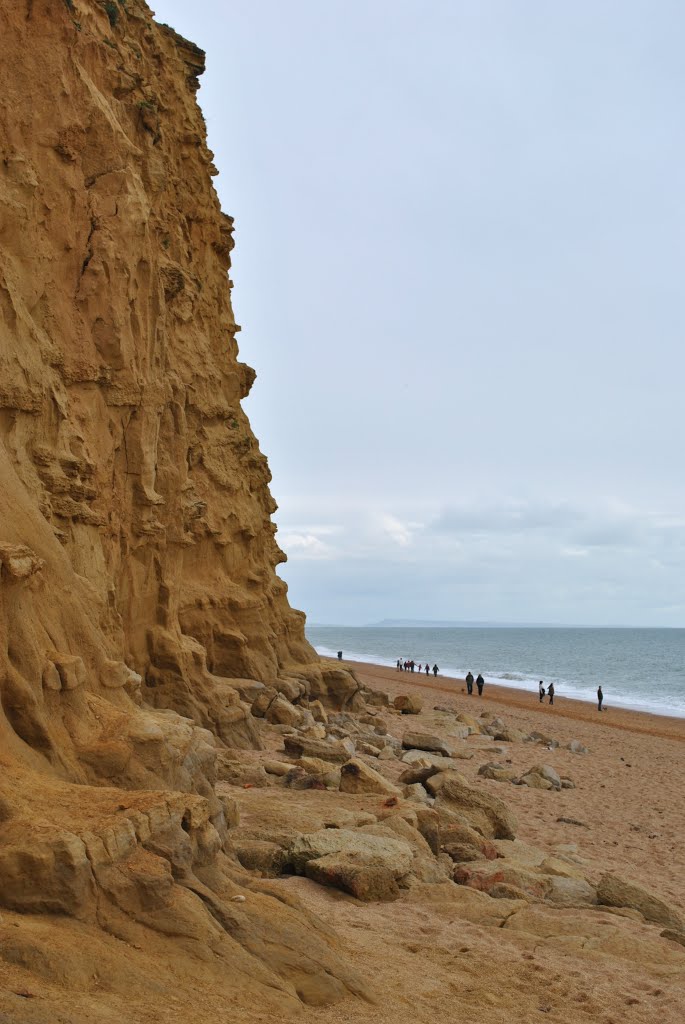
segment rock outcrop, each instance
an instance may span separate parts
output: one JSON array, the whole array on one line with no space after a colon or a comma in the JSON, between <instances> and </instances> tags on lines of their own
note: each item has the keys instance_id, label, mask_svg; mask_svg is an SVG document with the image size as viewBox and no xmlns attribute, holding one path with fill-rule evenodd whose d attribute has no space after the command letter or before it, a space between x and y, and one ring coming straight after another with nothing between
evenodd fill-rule
<instances>
[{"instance_id":1,"label":"rock outcrop","mask_svg":"<svg viewBox=\"0 0 685 1024\"><path fill-rule=\"evenodd\" d=\"M101 931L138 947L178 936L177 955L211 957L273 1008L334 1001L363 987L335 950L330 929L257 887L243 865L261 864L268 874L280 860L264 848L229 848L228 831L237 823L234 802L217 794L218 772L232 772L221 751L259 748L259 723L248 707L264 689L274 693L269 720L319 729L325 703L337 710L354 705L360 686L352 674L321 663L303 636L304 615L291 609L275 567L286 558L276 544L269 470L241 405L256 375L239 359L229 277L234 223L221 209L211 181L215 172L195 94L205 64L203 51L154 20L144 1L59 0L16 5L0 0L3 70L0 103L0 850L0 904L14 913L59 915L47 945L67 943L67 918L90 930L94 949Z\"/></svg>"}]
</instances>

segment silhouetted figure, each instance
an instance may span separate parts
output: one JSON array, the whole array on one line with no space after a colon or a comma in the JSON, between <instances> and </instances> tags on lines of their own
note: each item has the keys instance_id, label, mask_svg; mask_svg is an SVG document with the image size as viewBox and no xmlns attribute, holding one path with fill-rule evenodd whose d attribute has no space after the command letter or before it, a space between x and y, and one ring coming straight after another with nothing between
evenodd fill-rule
<instances>
[{"instance_id":1,"label":"silhouetted figure","mask_svg":"<svg viewBox=\"0 0 685 1024\"><path fill-rule=\"evenodd\" d=\"M415 669L415 663L412 659L410 662L410 669L411 673L414 673Z\"/></svg>"},{"instance_id":2,"label":"silhouetted figure","mask_svg":"<svg viewBox=\"0 0 685 1024\"><path fill-rule=\"evenodd\" d=\"M548 688L549 704L553 706L554 700L554 692L555 694L554 684L550 683Z\"/></svg>"},{"instance_id":3,"label":"silhouetted figure","mask_svg":"<svg viewBox=\"0 0 685 1024\"><path fill-rule=\"evenodd\" d=\"M439 671L437 664L434 664L433 669L434 678L435 676L436 678Z\"/></svg>"},{"instance_id":4,"label":"silhouetted figure","mask_svg":"<svg viewBox=\"0 0 685 1024\"><path fill-rule=\"evenodd\" d=\"M481 696L483 691L484 683L484 679L480 673L476 679L476 685L478 689L478 695Z\"/></svg>"},{"instance_id":5,"label":"silhouetted figure","mask_svg":"<svg viewBox=\"0 0 685 1024\"><path fill-rule=\"evenodd\" d=\"M398 671L400 671L402 670L402 666L401 661L402 660L398 659L396 665Z\"/></svg>"},{"instance_id":6,"label":"silhouetted figure","mask_svg":"<svg viewBox=\"0 0 685 1024\"><path fill-rule=\"evenodd\" d=\"M343 658L343 653L342 651L338 651L337 654L338 660L342 660Z\"/></svg>"},{"instance_id":7,"label":"silhouetted figure","mask_svg":"<svg viewBox=\"0 0 685 1024\"><path fill-rule=\"evenodd\" d=\"M428 676L430 673L430 668L428 663L426 663L425 670L425 674Z\"/></svg>"},{"instance_id":8,"label":"silhouetted figure","mask_svg":"<svg viewBox=\"0 0 685 1024\"><path fill-rule=\"evenodd\" d=\"M539 683L539 702L541 702L542 703L546 692L545 687L542 680Z\"/></svg>"},{"instance_id":9,"label":"silhouetted figure","mask_svg":"<svg viewBox=\"0 0 685 1024\"><path fill-rule=\"evenodd\" d=\"M597 689L598 707L598 711L602 712L603 708L602 706L604 697L603 698L603 693L601 685Z\"/></svg>"},{"instance_id":10,"label":"silhouetted figure","mask_svg":"<svg viewBox=\"0 0 685 1024\"><path fill-rule=\"evenodd\" d=\"M467 675L465 680L467 689L467 694L472 696L473 688L474 678L470 670Z\"/></svg>"}]
</instances>

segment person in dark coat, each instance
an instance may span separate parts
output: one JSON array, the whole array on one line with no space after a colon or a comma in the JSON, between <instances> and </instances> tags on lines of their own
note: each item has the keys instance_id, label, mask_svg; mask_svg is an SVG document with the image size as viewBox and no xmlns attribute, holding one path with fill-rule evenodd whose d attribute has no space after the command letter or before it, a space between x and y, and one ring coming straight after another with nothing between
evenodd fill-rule
<instances>
[{"instance_id":1,"label":"person in dark coat","mask_svg":"<svg viewBox=\"0 0 685 1024\"><path fill-rule=\"evenodd\" d=\"M428 676L430 673L430 668L428 663L426 663L425 670L425 674Z\"/></svg>"},{"instance_id":2,"label":"person in dark coat","mask_svg":"<svg viewBox=\"0 0 685 1024\"><path fill-rule=\"evenodd\" d=\"M434 678L435 676L436 678L439 671L437 664L434 664L433 669Z\"/></svg>"},{"instance_id":3,"label":"person in dark coat","mask_svg":"<svg viewBox=\"0 0 685 1024\"><path fill-rule=\"evenodd\" d=\"M472 696L473 688L474 678L470 670L467 675L465 680L468 694Z\"/></svg>"},{"instance_id":4,"label":"person in dark coat","mask_svg":"<svg viewBox=\"0 0 685 1024\"><path fill-rule=\"evenodd\" d=\"M481 696L483 691L484 683L484 679L480 672L476 680L476 685L478 689L478 695Z\"/></svg>"},{"instance_id":5,"label":"person in dark coat","mask_svg":"<svg viewBox=\"0 0 685 1024\"><path fill-rule=\"evenodd\" d=\"M601 685L597 689L598 707L598 711L602 712L603 708L602 706L603 702L603 693Z\"/></svg>"},{"instance_id":6,"label":"person in dark coat","mask_svg":"<svg viewBox=\"0 0 685 1024\"><path fill-rule=\"evenodd\" d=\"M550 683L548 688L549 704L553 706L554 700L554 692L555 694L554 684Z\"/></svg>"},{"instance_id":7,"label":"person in dark coat","mask_svg":"<svg viewBox=\"0 0 685 1024\"><path fill-rule=\"evenodd\" d=\"M542 680L539 683L539 701L542 703L546 692L544 684Z\"/></svg>"}]
</instances>

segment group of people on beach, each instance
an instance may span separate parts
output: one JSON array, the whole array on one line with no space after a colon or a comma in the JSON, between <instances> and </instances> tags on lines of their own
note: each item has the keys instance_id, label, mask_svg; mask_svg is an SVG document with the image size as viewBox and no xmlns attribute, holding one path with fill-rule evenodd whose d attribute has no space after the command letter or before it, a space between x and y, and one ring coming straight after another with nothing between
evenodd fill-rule
<instances>
[{"instance_id":1,"label":"group of people on beach","mask_svg":"<svg viewBox=\"0 0 685 1024\"><path fill-rule=\"evenodd\" d=\"M553 682L549 684L546 692L545 686L542 680L539 681L539 702L543 704L546 693L549 698L549 704L554 705L554 698L555 690ZM597 691L598 711L607 710L603 708L604 695L600 684Z\"/></svg>"},{"instance_id":2,"label":"group of people on beach","mask_svg":"<svg viewBox=\"0 0 685 1024\"><path fill-rule=\"evenodd\" d=\"M465 678L465 681L468 695L473 695L474 678L470 669ZM482 694L485 681L481 673L479 673L475 681L479 696L483 695Z\"/></svg>"},{"instance_id":3,"label":"group of people on beach","mask_svg":"<svg viewBox=\"0 0 685 1024\"><path fill-rule=\"evenodd\" d=\"M396 662L397 671L402 671L423 673L423 670L428 677L432 671L434 678L440 673L436 663L431 669L429 662L416 664L413 659L398 658ZM467 695L473 695L475 685L479 696L482 696L485 681L481 673L475 678L470 670L465 677ZM554 705L555 687L552 681L546 688L544 682L540 679L539 686L539 702L543 703L546 695L549 699L549 705ZM603 704L604 699L601 684L597 691L598 711L604 711Z\"/></svg>"},{"instance_id":4,"label":"group of people on beach","mask_svg":"<svg viewBox=\"0 0 685 1024\"><path fill-rule=\"evenodd\" d=\"M429 664L427 661L423 666L423 663L416 664L414 660L404 659L397 658L396 667L398 671L406 671L413 672L417 671L420 673L425 669L425 675L430 675L431 669ZM438 664L434 664L432 670L434 677L437 677L439 670Z\"/></svg>"},{"instance_id":5,"label":"group of people on beach","mask_svg":"<svg viewBox=\"0 0 685 1024\"><path fill-rule=\"evenodd\" d=\"M555 689L553 683L550 683L547 689L547 694L549 698L549 704L553 706L554 700ZM542 680L540 680L539 685L539 702L544 704L544 698L546 694L545 686Z\"/></svg>"}]
</instances>

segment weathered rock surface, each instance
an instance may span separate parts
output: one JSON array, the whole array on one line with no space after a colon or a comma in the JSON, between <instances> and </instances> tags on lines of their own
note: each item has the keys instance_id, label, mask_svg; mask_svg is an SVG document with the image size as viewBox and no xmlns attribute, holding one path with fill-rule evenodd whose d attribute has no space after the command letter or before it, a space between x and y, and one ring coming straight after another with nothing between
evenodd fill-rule
<instances>
[{"instance_id":1,"label":"weathered rock surface","mask_svg":"<svg viewBox=\"0 0 685 1024\"><path fill-rule=\"evenodd\" d=\"M664 901L640 886L622 879L614 874L605 873L600 880L597 889L598 902L604 906L629 908L637 911L647 920L680 932L684 931L685 925L679 913Z\"/></svg>"},{"instance_id":2,"label":"weathered rock surface","mask_svg":"<svg viewBox=\"0 0 685 1024\"><path fill-rule=\"evenodd\" d=\"M241 864L247 869L257 871L265 877L277 877L282 874L287 862L287 855L284 849L276 843L256 840L245 839L232 841L231 846Z\"/></svg>"},{"instance_id":3,"label":"weathered rock surface","mask_svg":"<svg viewBox=\"0 0 685 1024\"><path fill-rule=\"evenodd\" d=\"M408 750L414 749L441 754L446 757L450 757L451 751L449 746L443 738L423 732L410 731L405 733L402 739L402 746Z\"/></svg>"},{"instance_id":4,"label":"weathered rock surface","mask_svg":"<svg viewBox=\"0 0 685 1024\"><path fill-rule=\"evenodd\" d=\"M358 758L354 758L343 764L340 770L340 792L360 794L373 793L396 795L401 791L396 786Z\"/></svg>"},{"instance_id":5,"label":"weathered rock surface","mask_svg":"<svg viewBox=\"0 0 685 1024\"><path fill-rule=\"evenodd\" d=\"M287 735L284 740L285 753L295 758L308 757L318 758L329 763L341 764L348 760L355 752L355 744L348 740L336 741L321 740L297 735Z\"/></svg>"},{"instance_id":6,"label":"weathered rock surface","mask_svg":"<svg viewBox=\"0 0 685 1024\"><path fill-rule=\"evenodd\" d=\"M549 789L560 790L562 787L562 781L558 773L552 766L546 765L538 765L533 767L521 776L519 783L537 789Z\"/></svg>"},{"instance_id":7,"label":"weathered rock surface","mask_svg":"<svg viewBox=\"0 0 685 1024\"><path fill-rule=\"evenodd\" d=\"M407 875L412 866L413 856L411 848L406 842L386 836L378 836L357 830L339 829L327 829L320 832L302 836L291 845L287 855L295 869L320 883L342 889L363 900L376 900L395 899L399 894L398 880Z\"/></svg>"},{"instance_id":8,"label":"weathered rock surface","mask_svg":"<svg viewBox=\"0 0 685 1024\"><path fill-rule=\"evenodd\" d=\"M480 766L478 770L478 775L488 779L503 782L512 782L518 778L518 774L515 770L506 768L505 766L495 762L490 762Z\"/></svg>"},{"instance_id":9,"label":"weathered rock surface","mask_svg":"<svg viewBox=\"0 0 685 1024\"><path fill-rule=\"evenodd\" d=\"M436 798L436 808L444 807L460 818L463 823L473 828L488 839L515 839L516 822L513 814L502 801L486 792L472 787L457 772L443 772L429 778L426 783L427 788Z\"/></svg>"},{"instance_id":10,"label":"weathered rock surface","mask_svg":"<svg viewBox=\"0 0 685 1024\"><path fill-rule=\"evenodd\" d=\"M236 805L221 785L271 786L275 778L234 758L238 750L260 750L260 723L249 707L262 700L276 722L322 726L322 708L364 707L354 674L320 661L303 636L304 615L291 609L276 567L285 557L276 543L269 470L242 407L255 373L239 360L229 274L233 220L221 211L211 178L215 172L195 94L205 54L166 26L157 25L143 0L108 4L91 0L19 5L0 0L4 76L0 104L0 790L0 906L44 918L44 949L59 949L73 922L80 924L84 951L116 936L130 950L166 943L183 970L202 960L206 989L246 1005L258 997L267 1013L334 1001L363 987L338 951L328 926L250 885L257 882L229 851L228 830L238 822ZM60 964L47 957L45 976L60 978Z\"/></svg>"},{"instance_id":11,"label":"weathered rock surface","mask_svg":"<svg viewBox=\"0 0 685 1024\"><path fill-rule=\"evenodd\" d=\"M489 863L481 860L467 864L456 864L454 871L455 881L487 893L494 898L517 898L535 902L547 902L559 907L571 907L594 906L597 902L596 890L590 883L583 879L550 875L541 870L537 870L504 860Z\"/></svg>"},{"instance_id":12,"label":"weathered rock surface","mask_svg":"<svg viewBox=\"0 0 685 1024\"><path fill-rule=\"evenodd\" d=\"M414 693L407 695L398 695L394 700L394 708L404 714L419 714L422 709L423 703L420 697Z\"/></svg>"}]
</instances>

